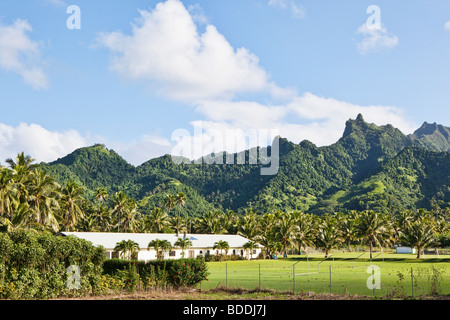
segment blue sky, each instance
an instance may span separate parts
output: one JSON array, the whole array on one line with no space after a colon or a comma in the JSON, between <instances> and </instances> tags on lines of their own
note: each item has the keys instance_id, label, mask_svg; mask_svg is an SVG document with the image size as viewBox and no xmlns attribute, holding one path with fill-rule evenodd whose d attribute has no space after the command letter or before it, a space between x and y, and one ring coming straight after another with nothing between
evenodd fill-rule
<instances>
[{"instance_id":1,"label":"blue sky","mask_svg":"<svg viewBox=\"0 0 450 320\"><path fill-rule=\"evenodd\" d=\"M176 148L185 150L200 145L190 156L195 157L210 151L241 149L250 145L236 145L226 142L215 144L219 132L224 138L232 131L242 138L249 129L261 134L259 144L264 143L263 130L268 131L267 138L279 134L297 143L306 138L319 145L331 144L341 137L346 120L362 113L367 121L381 125L391 123L406 134L411 133L425 121L450 125L448 107L450 98L450 3L446 0L378 1L264 0L130 1L108 0L71 1L59 0L23 0L0 2L0 161L24 151L40 161L52 161L78 148L100 142L115 150L131 163L137 165L151 158L172 152ZM69 29L66 22L74 13L66 10L71 4L79 7L80 29ZM375 12L366 10L372 5L378 6L380 20L370 20ZM368 21L381 23L375 28L370 28ZM180 130L186 133L184 137L173 138Z\"/></svg>"}]
</instances>

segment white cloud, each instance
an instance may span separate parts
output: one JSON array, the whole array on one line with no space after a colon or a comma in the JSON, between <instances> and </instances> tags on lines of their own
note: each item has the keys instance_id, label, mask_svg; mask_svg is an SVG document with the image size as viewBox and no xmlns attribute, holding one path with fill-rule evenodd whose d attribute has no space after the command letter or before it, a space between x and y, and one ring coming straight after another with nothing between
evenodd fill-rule
<instances>
[{"instance_id":1,"label":"white cloud","mask_svg":"<svg viewBox=\"0 0 450 320\"><path fill-rule=\"evenodd\" d=\"M155 84L166 97L179 100L193 106L204 119L191 122L194 133L185 128L175 131L171 143L156 136L142 137L137 141L115 147L119 151L140 162L165 153L180 154L169 150L189 150L185 156L194 159L211 152L225 151L235 152L259 145L267 145L276 134L298 143L306 138L321 147L336 142L342 135L346 121L362 113L366 120L380 125L390 123L408 134L417 127L398 108L391 106L361 106L330 98L323 98L308 92L299 97L296 91L279 87L269 80L267 72L259 65L258 57L243 48L235 50L223 35L212 25L207 25L203 34L199 33L193 17L194 13L187 10L179 0L169 0L158 4L153 11L140 11L140 18L132 28L131 36L119 32L101 34L98 41L115 53L110 66L119 76ZM387 29L372 30L363 26L358 31L365 37L358 47L363 54L383 48L392 48L398 43L398 39L388 34ZM279 99L277 103L238 99L240 94L256 93L269 96L268 101ZM292 8L293 1L283 0L270 0L269 5L285 9ZM252 131L260 134L257 141L246 141L247 133Z\"/></svg>"},{"instance_id":2,"label":"white cloud","mask_svg":"<svg viewBox=\"0 0 450 320\"><path fill-rule=\"evenodd\" d=\"M50 131L37 124L28 124L22 123L15 127L0 123L0 162L4 163L4 159L13 158L19 153L23 152L33 158L38 162L42 161L47 162L53 161L72 152L76 149L87 145L86 138L82 137L76 130L70 130L63 132Z\"/></svg>"},{"instance_id":3,"label":"white cloud","mask_svg":"<svg viewBox=\"0 0 450 320\"><path fill-rule=\"evenodd\" d=\"M290 10L291 13L294 18L304 18L305 16L305 12L303 8L294 1L296 0L269 0L268 5L277 8Z\"/></svg>"},{"instance_id":4,"label":"white cloud","mask_svg":"<svg viewBox=\"0 0 450 320\"><path fill-rule=\"evenodd\" d=\"M357 44L357 48L360 53L364 55L369 53L376 52L380 51L384 49L391 49L398 45L399 41L397 36L390 34L384 26L382 26L379 28L369 28L365 22L358 30L356 34L362 35L363 39Z\"/></svg>"},{"instance_id":5,"label":"white cloud","mask_svg":"<svg viewBox=\"0 0 450 320\"><path fill-rule=\"evenodd\" d=\"M35 89L44 89L48 88L49 84L47 77L44 72L43 67L43 63L41 60L41 53L38 43L30 39L28 33L32 31L31 25L25 20L18 19L10 25L0 25L0 67L7 71L11 71L20 75L26 83L30 85Z\"/></svg>"},{"instance_id":6,"label":"white cloud","mask_svg":"<svg viewBox=\"0 0 450 320\"><path fill-rule=\"evenodd\" d=\"M450 30L450 21L447 21L444 26L445 30Z\"/></svg>"},{"instance_id":7,"label":"white cloud","mask_svg":"<svg viewBox=\"0 0 450 320\"><path fill-rule=\"evenodd\" d=\"M116 54L111 62L110 68L121 76L132 79L149 81L157 85L161 93L171 98L189 102L214 99L230 99L240 93L260 92L264 90L276 92L281 90L268 80L268 75L260 65L257 57L245 48L234 49L222 34L212 25L207 25L204 33L200 34L190 13L179 0L169 0L157 4L154 10L150 11L141 10L137 25L133 25L131 36L120 32L104 33L99 36L98 41Z\"/></svg>"}]
</instances>

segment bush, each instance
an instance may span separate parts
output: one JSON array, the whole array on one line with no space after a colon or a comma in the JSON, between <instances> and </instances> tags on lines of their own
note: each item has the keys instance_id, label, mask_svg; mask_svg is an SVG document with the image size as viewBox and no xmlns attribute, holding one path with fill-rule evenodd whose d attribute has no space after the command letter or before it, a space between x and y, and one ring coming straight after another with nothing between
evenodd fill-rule
<instances>
[{"instance_id":1,"label":"bush","mask_svg":"<svg viewBox=\"0 0 450 320\"><path fill-rule=\"evenodd\" d=\"M184 286L196 286L200 281L205 280L208 274L204 259L191 258L174 260L175 259L149 261L147 262L141 261L134 261L115 259L109 259L105 261L103 266L104 274L118 278L126 282L130 274L124 271L129 270L130 266L134 266L140 281L145 289L150 288L164 288L168 285L178 288Z\"/></svg>"},{"instance_id":2,"label":"bush","mask_svg":"<svg viewBox=\"0 0 450 320\"><path fill-rule=\"evenodd\" d=\"M0 267L1 271L0 286L0 298L25 299L45 299L63 296L79 296L94 293L97 289L102 271L102 265L104 258L104 249L100 247L94 247L90 242L74 237L56 237L50 233L20 230L9 233L0 233ZM78 266L80 273L74 276L79 280L80 288L69 287L68 282L73 275L67 273L67 268L72 265Z\"/></svg>"}]
</instances>

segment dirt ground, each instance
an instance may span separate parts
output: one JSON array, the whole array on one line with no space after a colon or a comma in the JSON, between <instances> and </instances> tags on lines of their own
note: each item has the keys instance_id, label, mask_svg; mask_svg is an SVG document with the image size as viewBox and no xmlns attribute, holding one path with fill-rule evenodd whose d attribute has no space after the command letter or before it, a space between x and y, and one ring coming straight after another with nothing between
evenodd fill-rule
<instances>
[{"instance_id":1,"label":"dirt ground","mask_svg":"<svg viewBox=\"0 0 450 320\"><path fill-rule=\"evenodd\" d=\"M317 294L313 292L302 292L295 295L289 292L280 292L268 290L258 290L230 289L220 288L206 291L202 291L194 289L185 289L165 291L161 290L154 290L146 292L142 292L113 294L101 296L88 296L76 298L60 298L55 300L372 300L373 298L369 296L346 295L332 294ZM450 300L450 296L440 296L438 297L416 297L417 300ZM382 299L395 300L403 300L396 298L391 298L387 297ZM379 300L382 298L376 298Z\"/></svg>"}]
</instances>

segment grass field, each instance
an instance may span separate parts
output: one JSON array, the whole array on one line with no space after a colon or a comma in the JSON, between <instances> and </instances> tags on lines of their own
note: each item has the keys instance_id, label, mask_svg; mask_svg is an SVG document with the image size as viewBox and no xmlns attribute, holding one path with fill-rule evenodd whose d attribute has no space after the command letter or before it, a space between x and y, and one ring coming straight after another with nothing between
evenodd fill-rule
<instances>
[{"instance_id":1,"label":"grass field","mask_svg":"<svg viewBox=\"0 0 450 320\"><path fill-rule=\"evenodd\" d=\"M369 260L369 255L360 253L335 253L325 260L323 254L304 256L292 256L275 260L228 261L218 262L208 262L209 280L201 283L202 290L220 287L252 289L258 288L285 291L305 292L330 293L330 276L331 278L331 293L358 295L406 297L414 296L418 297L438 293L442 295L450 295L450 255L430 256L417 260L414 255L389 253L373 253L373 260ZM380 289L369 289L367 283L371 284L372 268L367 268L372 265L379 267ZM379 278L377 273L374 278Z\"/></svg>"}]
</instances>

